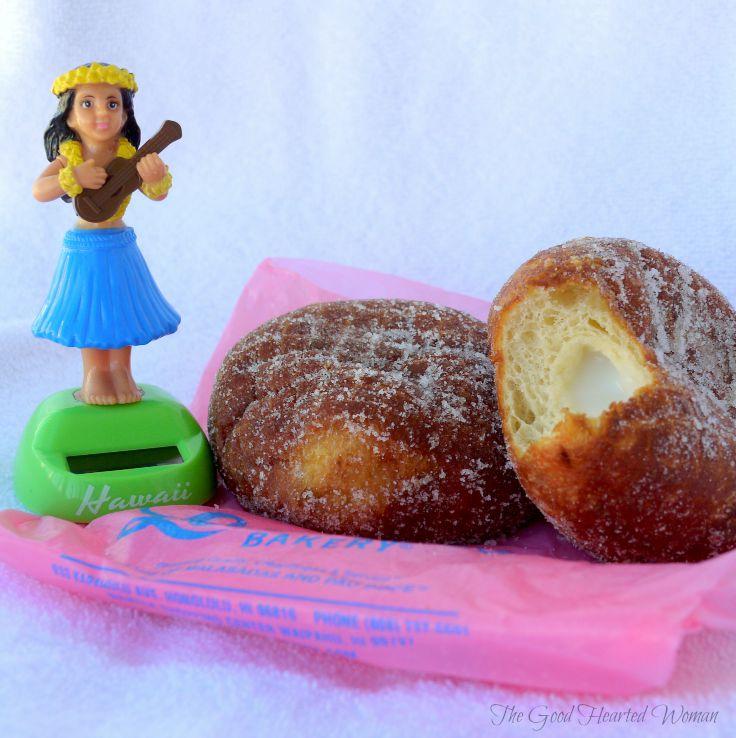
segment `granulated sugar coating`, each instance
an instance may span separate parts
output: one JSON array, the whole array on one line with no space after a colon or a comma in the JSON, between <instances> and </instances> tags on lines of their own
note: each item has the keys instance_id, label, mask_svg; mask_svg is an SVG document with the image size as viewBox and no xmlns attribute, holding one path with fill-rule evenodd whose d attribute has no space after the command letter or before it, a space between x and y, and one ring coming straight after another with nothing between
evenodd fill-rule
<instances>
[{"instance_id":1,"label":"granulated sugar coating","mask_svg":"<svg viewBox=\"0 0 736 738\"><path fill-rule=\"evenodd\" d=\"M487 340L484 323L456 310L413 300L367 300L314 304L269 321L234 345L220 368L210 402L209 431L218 471L245 509L320 531L372 537L448 543L481 543L513 531L534 516L535 510L524 494L507 457L496 403L492 363L487 358Z\"/></svg>"},{"instance_id":2,"label":"granulated sugar coating","mask_svg":"<svg viewBox=\"0 0 736 738\"><path fill-rule=\"evenodd\" d=\"M583 238L543 251L521 266L504 286L494 302L489 319L491 354L497 373L499 403L511 457L527 492L548 518L566 536L599 559L619 561L697 561L736 547L736 313L714 286L673 257L629 240ZM598 393L591 400L590 385Z\"/></svg>"}]
</instances>

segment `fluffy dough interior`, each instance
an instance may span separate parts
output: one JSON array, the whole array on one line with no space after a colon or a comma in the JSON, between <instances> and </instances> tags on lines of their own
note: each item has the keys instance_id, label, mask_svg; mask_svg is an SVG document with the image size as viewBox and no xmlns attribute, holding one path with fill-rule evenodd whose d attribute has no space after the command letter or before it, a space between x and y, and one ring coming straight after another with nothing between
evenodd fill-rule
<instances>
[{"instance_id":1,"label":"fluffy dough interior","mask_svg":"<svg viewBox=\"0 0 736 738\"><path fill-rule=\"evenodd\" d=\"M532 444L551 433L568 412L584 414L593 419L597 418L614 402L626 400L640 388L654 381L639 344L612 314L597 288L576 284L568 284L553 288L533 288L523 300L512 307L504 323L501 348L504 359L504 371L498 397L506 407L512 439L520 456Z\"/></svg>"}]
</instances>

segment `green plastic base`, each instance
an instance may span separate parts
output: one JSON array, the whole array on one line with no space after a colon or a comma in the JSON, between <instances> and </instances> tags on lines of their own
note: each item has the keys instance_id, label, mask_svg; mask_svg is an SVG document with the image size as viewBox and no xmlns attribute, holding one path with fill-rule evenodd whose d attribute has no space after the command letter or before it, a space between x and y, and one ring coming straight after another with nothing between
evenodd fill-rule
<instances>
[{"instance_id":1,"label":"green plastic base","mask_svg":"<svg viewBox=\"0 0 736 738\"><path fill-rule=\"evenodd\" d=\"M87 522L106 513L133 508L171 504L203 504L215 491L215 477L211 452L205 436L189 411L163 390L151 385L140 385L144 392L143 399L136 403L106 406L88 405L73 398L77 388L55 393L41 403L31 417L23 433L15 464L15 491L20 502L33 512L79 522Z\"/></svg>"}]
</instances>

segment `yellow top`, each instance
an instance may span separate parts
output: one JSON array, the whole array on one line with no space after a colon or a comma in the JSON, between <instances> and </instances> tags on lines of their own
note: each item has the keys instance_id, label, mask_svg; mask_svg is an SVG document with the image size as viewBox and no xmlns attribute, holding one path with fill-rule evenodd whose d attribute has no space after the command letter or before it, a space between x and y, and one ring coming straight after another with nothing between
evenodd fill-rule
<instances>
[{"instance_id":1,"label":"yellow top","mask_svg":"<svg viewBox=\"0 0 736 738\"><path fill-rule=\"evenodd\" d=\"M57 77L52 86L52 93L58 96L70 89L82 84L108 83L135 93L138 87L133 74L127 70L113 65L100 62L92 62L73 69Z\"/></svg>"},{"instance_id":2,"label":"yellow top","mask_svg":"<svg viewBox=\"0 0 736 738\"><path fill-rule=\"evenodd\" d=\"M79 141L73 139L69 139L61 143L59 149L59 153L66 158L67 164L63 172L67 170L73 173L73 169L83 163L82 147ZM118 144L117 157L130 158L135 155L136 149L125 137L121 136ZM123 200L123 201L115 214L106 222L122 218L131 198L131 194Z\"/></svg>"}]
</instances>

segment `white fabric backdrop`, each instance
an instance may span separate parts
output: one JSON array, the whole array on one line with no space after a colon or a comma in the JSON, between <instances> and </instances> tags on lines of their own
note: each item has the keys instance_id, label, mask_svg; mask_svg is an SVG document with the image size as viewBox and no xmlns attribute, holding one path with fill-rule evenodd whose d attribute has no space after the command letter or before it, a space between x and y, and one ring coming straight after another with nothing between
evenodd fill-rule
<instances>
[{"instance_id":1,"label":"white fabric backdrop","mask_svg":"<svg viewBox=\"0 0 736 738\"><path fill-rule=\"evenodd\" d=\"M672 253L703 273L735 300L736 2L668 0L482 2L478 0L240 2L38 2L5 0L0 9L0 129L4 133L0 191L0 340L5 434L0 438L0 507L15 506L10 480L13 454L23 424L42 397L80 380L79 352L32 339L28 329L45 296L65 228L73 222L70 205L36 203L30 195L31 183L45 165L41 135L56 106L49 89L54 76L86 60L104 60L130 68L137 75L136 115L147 139L166 117L181 122L185 138L163 153L176 183L164 204L134 198L127 215L159 286L184 317L180 332L134 352L136 378L164 386L186 403L240 290L257 263L267 255L318 258L400 274L489 299L518 264L537 250L579 235L627 236ZM153 736L165 723L180 736L209 736L248 724L255 735L525 735L523 726L491 726L488 707L494 702L570 705L570 699L502 690L496 687L370 671L371 689L357 688L351 667L286 646L91 604L2 570L0 584L0 732L4 735ZM721 634L691 639L667 699L694 709L721 709L718 725L699 728L697 735L728 735L736 712L735 640ZM600 725L592 735L619 735L621 727ZM670 725L666 735L694 735ZM637 726L635 734L646 735L655 726Z\"/></svg>"}]
</instances>

